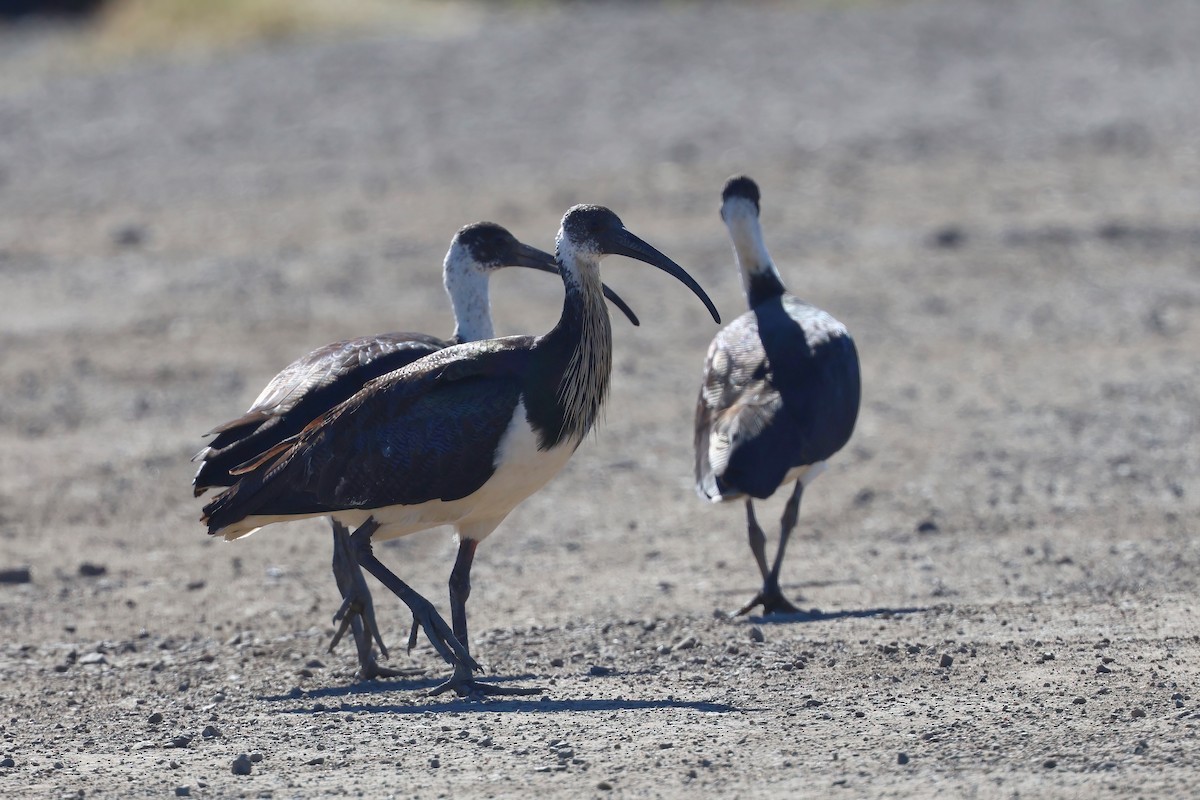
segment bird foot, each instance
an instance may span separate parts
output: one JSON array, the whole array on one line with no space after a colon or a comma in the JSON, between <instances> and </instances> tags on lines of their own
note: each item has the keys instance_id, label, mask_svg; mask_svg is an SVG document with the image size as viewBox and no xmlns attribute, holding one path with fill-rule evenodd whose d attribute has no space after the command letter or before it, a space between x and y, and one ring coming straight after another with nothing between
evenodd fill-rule
<instances>
[{"instance_id":1,"label":"bird foot","mask_svg":"<svg viewBox=\"0 0 1200 800\"><path fill-rule=\"evenodd\" d=\"M358 674L358 680L362 682L388 678L407 678L418 677L425 674L425 670L419 667L393 668L381 665L372 657L367 663L361 665Z\"/></svg>"},{"instance_id":2,"label":"bird foot","mask_svg":"<svg viewBox=\"0 0 1200 800\"><path fill-rule=\"evenodd\" d=\"M470 673L461 674L456 670L455 674L450 678L430 691L430 696L436 696L452 690L458 697L482 699L484 697L499 696L529 696L543 694L545 690L541 687L528 687L508 686L485 682L474 679Z\"/></svg>"},{"instance_id":3,"label":"bird foot","mask_svg":"<svg viewBox=\"0 0 1200 800\"><path fill-rule=\"evenodd\" d=\"M468 678L473 671L482 671L482 667L471 657L465 645L459 641L449 626L428 601L421 598L409 605L413 612L413 623L408 643L409 651L415 646L418 629L424 630L431 643L442 658L454 666L456 677L464 670Z\"/></svg>"},{"instance_id":4,"label":"bird foot","mask_svg":"<svg viewBox=\"0 0 1200 800\"><path fill-rule=\"evenodd\" d=\"M757 607L762 605L764 616L798 614L802 611L784 597L778 586L772 587L764 586L754 597L751 601L736 612L733 616L744 616Z\"/></svg>"}]
</instances>

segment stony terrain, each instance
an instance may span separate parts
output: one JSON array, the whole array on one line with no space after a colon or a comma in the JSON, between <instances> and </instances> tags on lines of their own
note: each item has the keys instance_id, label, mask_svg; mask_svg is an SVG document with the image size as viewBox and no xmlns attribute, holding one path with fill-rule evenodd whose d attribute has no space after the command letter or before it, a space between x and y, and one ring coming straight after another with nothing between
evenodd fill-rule
<instances>
[{"instance_id":1,"label":"stony terrain","mask_svg":"<svg viewBox=\"0 0 1200 800\"><path fill-rule=\"evenodd\" d=\"M7 797L699 797L1181 797L1198 793L1200 398L1200 7L1189 0L946 1L825 4L574 4L471 13L438 28L275 42L218 53L85 64L61 57L76 35L28 26L0 32L0 675L0 795ZM696 300L662 274L614 257L604 275L643 316L640 330L614 319L616 368L607 419L554 483L524 504L479 551L471 603L475 651L497 678L546 688L542 697L482 703L426 695L445 670L426 642L406 655L403 607L376 591L392 664L421 670L409 679L356 684L351 647L326 652L337 600L321 521L278 526L231 545L206 538L188 482L202 432L242 411L276 370L301 353L336 338L400 328L450 333L438 265L456 227L486 217L547 248L563 211L574 202L601 202L695 274L731 320L743 303L717 206L722 180L737 171L759 179L768 242L792 290L836 314L854 332L863 360L864 404L855 438L806 497L783 582L811 613L786 621L727 618L757 587L740 508L706 508L691 491L691 418L703 352L715 329ZM551 278L509 272L494 281L493 303L502 333L547 330L562 292ZM378 548L382 558L443 608L454 541L436 531Z\"/></svg>"}]
</instances>

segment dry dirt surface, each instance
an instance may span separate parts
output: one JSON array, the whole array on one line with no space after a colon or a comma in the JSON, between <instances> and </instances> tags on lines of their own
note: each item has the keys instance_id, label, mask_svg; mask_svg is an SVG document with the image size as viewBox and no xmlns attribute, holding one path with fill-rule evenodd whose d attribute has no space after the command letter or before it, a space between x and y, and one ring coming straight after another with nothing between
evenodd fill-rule
<instances>
[{"instance_id":1,"label":"dry dirt surface","mask_svg":"<svg viewBox=\"0 0 1200 800\"><path fill-rule=\"evenodd\" d=\"M22 26L0 36L0 582L0 795L7 797L455 797L1177 797L1200 794L1199 432L1200 360L1200 5L1191 0L537 5L467 14L435 35L399 31L276 42L203 56L154 55L82 68L54 58L68 33ZM397 328L450 333L439 263L455 229L488 218L547 248L565 208L599 202L694 273L731 320L744 303L717 207L722 180L737 171L759 179L767 240L790 288L847 323L863 357L864 404L854 438L807 495L782 582L809 613L783 621L728 617L758 586L740 507L707 507L691 490L691 420L704 351L716 329L693 296L659 272L613 257L603 274L643 316L640 330L614 318L615 371L607 417L555 482L519 507L479 551L471 601L473 648L494 678L546 689L543 696L486 702L427 695L446 670L425 640L406 654L407 613L381 586L375 594L391 664L424 670L412 678L356 683L352 647L326 651L338 602L322 520L272 527L236 544L208 539L189 485L201 433L241 412L280 366L325 341ZM562 288L552 278L510 270L493 283L500 332L546 331L556 319ZM436 530L377 548L382 558L445 612L453 536Z\"/></svg>"}]
</instances>

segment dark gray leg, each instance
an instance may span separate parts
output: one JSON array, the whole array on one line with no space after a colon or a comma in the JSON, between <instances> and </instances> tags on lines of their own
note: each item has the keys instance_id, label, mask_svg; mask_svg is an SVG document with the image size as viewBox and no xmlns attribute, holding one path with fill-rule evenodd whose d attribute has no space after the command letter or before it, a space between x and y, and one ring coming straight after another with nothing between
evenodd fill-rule
<instances>
[{"instance_id":1,"label":"dark gray leg","mask_svg":"<svg viewBox=\"0 0 1200 800\"><path fill-rule=\"evenodd\" d=\"M372 596L352 550L349 530L337 520L331 520L334 544L332 565L333 573L343 600L333 620L341 623L328 646L331 653L348 629L352 631L360 665L359 676L362 681L378 678L409 676L422 671L413 669L403 670L379 666L372 651L372 639L376 643L383 658L388 658L388 651L382 640L375 617Z\"/></svg>"},{"instance_id":2,"label":"dark gray leg","mask_svg":"<svg viewBox=\"0 0 1200 800\"><path fill-rule=\"evenodd\" d=\"M736 613L743 616L757 606L762 605L764 615L798 613L798 609L782 595L779 585L779 578L788 540L798 520L799 507L804 485L799 479L795 485L793 492L786 504L781 520L781 529L780 540L775 559L771 569L767 571L763 541L765 537L754 519L749 500L747 500L748 516L751 528L750 538L752 550L764 579L763 587L751 601Z\"/></svg>"},{"instance_id":3,"label":"dark gray leg","mask_svg":"<svg viewBox=\"0 0 1200 800\"><path fill-rule=\"evenodd\" d=\"M460 542L459 549L449 582L449 589L454 636L469 650L466 614L466 602L470 594L470 572L478 542L464 537ZM461 696L480 695L529 695L540 694L544 691L539 687L511 687L482 682L474 679L471 671L461 665L456 665L454 676L434 689L432 695L452 690Z\"/></svg>"},{"instance_id":4,"label":"dark gray leg","mask_svg":"<svg viewBox=\"0 0 1200 800\"><path fill-rule=\"evenodd\" d=\"M481 668L470 656L467 650L457 639L450 628L431 603L397 577L373 553L371 537L379 526L373 519L369 519L349 537L355 560L382 583L407 605L414 615L414 629L418 626L425 631L431 643L444 660L455 668L455 676L463 669L468 674Z\"/></svg>"}]
</instances>

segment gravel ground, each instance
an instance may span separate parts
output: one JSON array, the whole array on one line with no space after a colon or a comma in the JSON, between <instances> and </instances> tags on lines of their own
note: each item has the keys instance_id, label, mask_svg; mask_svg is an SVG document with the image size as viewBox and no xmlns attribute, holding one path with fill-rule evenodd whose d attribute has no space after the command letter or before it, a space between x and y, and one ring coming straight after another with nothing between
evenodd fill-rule
<instances>
[{"instance_id":1,"label":"gravel ground","mask_svg":"<svg viewBox=\"0 0 1200 800\"><path fill-rule=\"evenodd\" d=\"M63 59L71 34L25 28L0 33L0 567L0 795L19 797L588 797L1179 797L1197 794L1198 565L1200 338L1200 4L1106 0L822 4L600 4L469 15L433 35L401 32L273 43L204 57L153 56L85 67ZM717 205L723 178L739 171L759 179L768 243L791 288L848 324L863 356L864 406L854 439L807 495L784 574L785 590L812 613L787 622L727 618L757 587L740 508L707 508L691 491L691 417L704 351L716 328L681 286L619 258L605 262L605 277L643 316L640 330L614 319L615 371L607 418L558 479L518 509L479 552L471 601L475 651L495 677L546 687L543 697L481 703L426 695L445 670L426 642L405 655L406 616L379 588L376 597L392 664L425 670L413 678L357 684L351 647L325 652L337 603L323 522L296 522L229 545L206 538L188 485L201 432L239 413L283 364L328 340L398 328L450 333L438 267L452 233L470 220L492 219L545 248L569 204L601 202L696 275L731 320L743 302ZM546 331L557 316L561 287L512 270L493 283L500 332ZM378 548L384 560L444 609L453 538L435 531Z\"/></svg>"}]
</instances>

